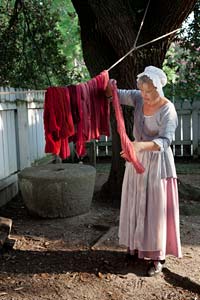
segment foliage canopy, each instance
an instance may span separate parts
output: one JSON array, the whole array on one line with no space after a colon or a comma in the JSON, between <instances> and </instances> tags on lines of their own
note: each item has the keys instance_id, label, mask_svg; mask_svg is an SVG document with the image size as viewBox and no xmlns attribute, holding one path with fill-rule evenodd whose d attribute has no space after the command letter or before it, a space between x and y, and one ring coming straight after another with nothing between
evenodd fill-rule
<instances>
[{"instance_id":1,"label":"foliage canopy","mask_svg":"<svg viewBox=\"0 0 200 300\"><path fill-rule=\"evenodd\" d=\"M0 7L0 25L1 29L0 36L0 86L7 86L33 88L39 89L51 85L66 85L74 81L79 81L82 75L81 54L81 49L77 22L77 18L70 0L45 0L39 1L35 0L29 1L12 0L10 1L2 0Z\"/></svg>"}]
</instances>

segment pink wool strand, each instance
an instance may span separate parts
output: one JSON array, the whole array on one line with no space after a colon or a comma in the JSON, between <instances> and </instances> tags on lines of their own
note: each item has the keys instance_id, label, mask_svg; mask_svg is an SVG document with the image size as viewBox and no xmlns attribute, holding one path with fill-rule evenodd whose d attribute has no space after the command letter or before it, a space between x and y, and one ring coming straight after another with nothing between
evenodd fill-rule
<instances>
[{"instance_id":1,"label":"pink wool strand","mask_svg":"<svg viewBox=\"0 0 200 300\"><path fill-rule=\"evenodd\" d=\"M136 170L136 172L140 174L144 172L145 170L143 166L138 160L135 152L134 147L132 143L126 133L126 130L123 117L122 110L119 101L117 93L117 88L115 83L112 83L113 98L112 103L114 109L117 122L117 130L120 136L122 149L124 151L125 155L125 159L133 164L133 165Z\"/></svg>"}]
</instances>

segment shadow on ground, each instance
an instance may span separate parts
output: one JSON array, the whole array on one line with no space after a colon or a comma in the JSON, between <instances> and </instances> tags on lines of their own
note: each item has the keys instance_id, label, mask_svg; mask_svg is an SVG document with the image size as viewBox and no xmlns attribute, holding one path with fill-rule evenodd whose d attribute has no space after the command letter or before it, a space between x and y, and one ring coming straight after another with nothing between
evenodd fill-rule
<instances>
[{"instance_id":1,"label":"shadow on ground","mask_svg":"<svg viewBox=\"0 0 200 300\"><path fill-rule=\"evenodd\" d=\"M190 279L188 277L184 277L177 274L171 271L167 268L164 268L163 271L165 281L166 281L170 284L174 286L184 288L182 289L187 290L194 293L200 293L200 285L194 282Z\"/></svg>"},{"instance_id":2,"label":"shadow on ground","mask_svg":"<svg viewBox=\"0 0 200 300\"><path fill-rule=\"evenodd\" d=\"M99 272L103 274L109 273L116 274L126 274L132 272L139 276L144 276L145 272L146 262L138 260L132 263L126 263L125 252L94 250L78 251L47 251L43 252L35 251L28 251L14 250L5 253L0 259L0 274L5 272L8 274L37 274L41 273L58 274L70 272L74 272L91 273L97 276Z\"/></svg>"}]
</instances>

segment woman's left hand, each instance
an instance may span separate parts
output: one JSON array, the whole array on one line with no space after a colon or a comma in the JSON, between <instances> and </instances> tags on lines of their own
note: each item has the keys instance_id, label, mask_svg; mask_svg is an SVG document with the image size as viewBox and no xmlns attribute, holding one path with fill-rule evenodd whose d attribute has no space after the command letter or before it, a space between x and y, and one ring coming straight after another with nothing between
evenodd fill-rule
<instances>
[{"instance_id":1,"label":"woman's left hand","mask_svg":"<svg viewBox=\"0 0 200 300\"><path fill-rule=\"evenodd\" d=\"M136 141L132 142L132 146L134 149L134 150L136 153L141 151L144 150L144 143L142 142L134 142ZM121 157L125 159L126 160L128 160L128 158L125 152L122 150L120 153Z\"/></svg>"},{"instance_id":2,"label":"woman's left hand","mask_svg":"<svg viewBox=\"0 0 200 300\"><path fill-rule=\"evenodd\" d=\"M132 142L133 147L136 153L141 151L144 150L144 143L143 142L139 142L133 141L135 142Z\"/></svg>"}]
</instances>

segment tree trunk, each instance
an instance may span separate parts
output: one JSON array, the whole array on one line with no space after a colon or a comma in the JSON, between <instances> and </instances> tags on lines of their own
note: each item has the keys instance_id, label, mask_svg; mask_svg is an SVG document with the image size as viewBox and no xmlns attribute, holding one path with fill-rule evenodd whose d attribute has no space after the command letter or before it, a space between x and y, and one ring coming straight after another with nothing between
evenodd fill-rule
<instances>
[{"instance_id":1,"label":"tree trunk","mask_svg":"<svg viewBox=\"0 0 200 300\"><path fill-rule=\"evenodd\" d=\"M81 30L81 36L84 60L92 78L103 70L107 69L114 63L123 56L133 47L148 1L140 0L135 1L127 0L112 0L108 1L102 0L71 0L78 14ZM169 0L155 0L150 3L138 41L137 45L145 43L160 36L177 29L192 10L196 0L181 0L177 1ZM148 65L154 65L161 68L167 50L175 35L171 35L166 38L149 45L134 52L126 58L109 72L110 78L115 78L119 88L136 88L136 75L143 71L144 67ZM124 161L120 157L120 142L119 137L116 131L116 124L114 115L112 111L111 116L112 138L112 164L108 182L103 186L102 193L102 197L111 198L114 206L119 206L120 202L122 181L124 170ZM132 127L133 123L132 112L129 108L124 108L124 117L126 121L126 126L129 137L132 135Z\"/></svg>"}]
</instances>

